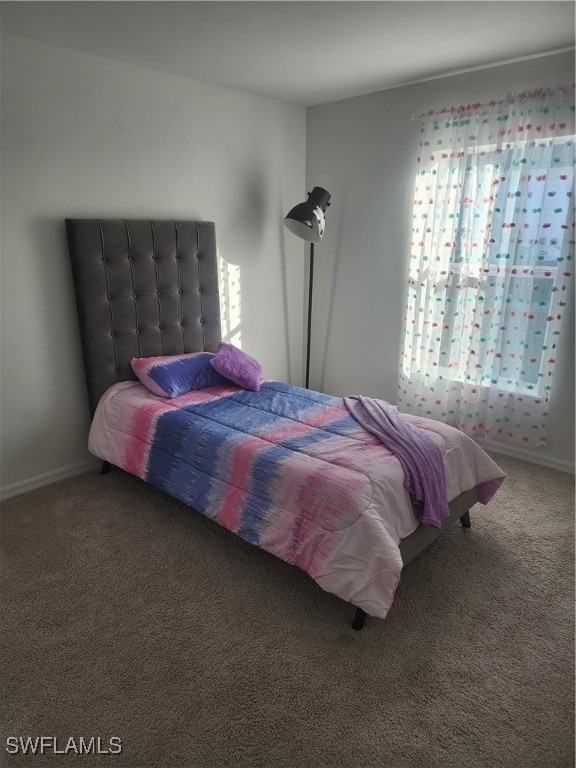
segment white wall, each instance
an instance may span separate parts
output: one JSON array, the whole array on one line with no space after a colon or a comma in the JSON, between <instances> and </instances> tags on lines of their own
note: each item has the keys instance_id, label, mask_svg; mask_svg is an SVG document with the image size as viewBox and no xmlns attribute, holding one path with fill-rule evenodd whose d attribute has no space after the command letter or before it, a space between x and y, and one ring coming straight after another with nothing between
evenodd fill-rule
<instances>
[{"instance_id":1,"label":"white wall","mask_svg":"<svg viewBox=\"0 0 576 768\"><path fill-rule=\"evenodd\" d=\"M311 386L338 395L363 394L396 402L412 211L413 188L419 137L419 123L410 119L427 109L502 98L508 93L534 87L572 82L574 75L574 54L565 53L440 79L310 108L307 123L307 187L324 186L332 195L332 204L327 213L326 235L316 250ZM537 458L559 466L574 464L574 299L572 295L558 354L559 362L550 411L548 447L539 450Z\"/></svg>"},{"instance_id":2,"label":"white wall","mask_svg":"<svg viewBox=\"0 0 576 768\"><path fill-rule=\"evenodd\" d=\"M306 109L241 91L202 83L13 36L2 35L1 211L2 215L1 464L0 489L7 493L31 487L38 478L53 478L74 470L89 458L86 445L89 418L64 225L64 217L136 217L197 218L216 221L220 257L238 274L241 345L262 362L266 376L302 383L302 362L304 245L282 227L282 216L305 195Z\"/></svg>"},{"instance_id":3,"label":"white wall","mask_svg":"<svg viewBox=\"0 0 576 768\"><path fill-rule=\"evenodd\" d=\"M316 248L312 386L337 394L362 393L395 401L418 128L410 117L426 108L498 97L511 90L572 80L574 59L569 53L420 84L308 109L308 125L304 108L44 44L11 35L2 35L1 215L2 297L0 377L0 496L76 470L90 457L85 447L89 418L63 219L68 216L193 217L216 221L221 262L238 275L241 345L261 360L267 376L302 383L304 247L281 226L282 216L314 185L324 186L333 194L324 241ZM566 462L574 461L574 322L568 315L550 420L551 436L545 455Z\"/></svg>"}]
</instances>

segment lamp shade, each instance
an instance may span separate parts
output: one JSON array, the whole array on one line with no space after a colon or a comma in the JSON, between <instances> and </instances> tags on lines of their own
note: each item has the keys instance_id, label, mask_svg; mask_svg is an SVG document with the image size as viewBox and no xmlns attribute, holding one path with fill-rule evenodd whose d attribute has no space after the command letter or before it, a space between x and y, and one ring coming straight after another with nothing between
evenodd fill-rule
<instances>
[{"instance_id":1,"label":"lamp shade","mask_svg":"<svg viewBox=\"0 0 576 768\"><path fill-rule=\"evenodd\" d=\"M320 242L324 232L325 224L324 213L330 204L331 194L321 187L314 187L312 192L308 193L308 199L292 208L284 219L285 226L294 234L307 242L314 243Z\"/></svg>"}]
</instances>

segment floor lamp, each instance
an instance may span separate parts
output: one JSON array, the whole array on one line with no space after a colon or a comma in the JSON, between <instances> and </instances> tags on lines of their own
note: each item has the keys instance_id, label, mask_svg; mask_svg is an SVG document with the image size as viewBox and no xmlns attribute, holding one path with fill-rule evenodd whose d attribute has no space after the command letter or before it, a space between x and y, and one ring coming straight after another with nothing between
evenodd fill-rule
<instances>
[{"instance_id":1,"label":"floor lamp","mask_svg":"<svg viewBox=\"0 0 576 768\"><path fill-rule=\"evenodd\" d=\"M305 386L309 389L311 330L314 258L314 245L322 239L325 227L325 220L324 213L330 204L331 194L321 187L315 187L308 194L307 200L293 207L284 219L284 224L291 232L310 244L310 255L308 301L307 332L307 345Z\"/></svg>"}]
</instances>

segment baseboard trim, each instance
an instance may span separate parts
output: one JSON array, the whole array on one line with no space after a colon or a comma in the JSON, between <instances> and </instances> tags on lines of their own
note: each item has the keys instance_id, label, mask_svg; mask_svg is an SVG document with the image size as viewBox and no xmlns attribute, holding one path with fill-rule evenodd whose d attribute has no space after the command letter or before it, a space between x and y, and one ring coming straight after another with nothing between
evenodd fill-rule
<instances>
[{"instance_id":1,"label":"baseboard trim","mask_svg":"<svg viewBox=\"0 0 576 768\"><path fill-rule=\"evenodd\" d=\"M487 451L501 454L529 462L545 466L549 468L572 474L575 474L575 466L568 461L542 455L511 445L504 445L500 443L480 438L473 438L481 447Z\"/></svg>"},{"instance_id":2,"label":"baseboard trim","mask_svg":"<svg viewBox=\"0 0 576 768\"><path fill-rule=\"evenodd\" d=\"M88 459L88 460L61 468L21 481L4 486L0 488L0 502L12 497L53 483L97 468L101 462L95 459Z\"/></svg>"}]
</instances>

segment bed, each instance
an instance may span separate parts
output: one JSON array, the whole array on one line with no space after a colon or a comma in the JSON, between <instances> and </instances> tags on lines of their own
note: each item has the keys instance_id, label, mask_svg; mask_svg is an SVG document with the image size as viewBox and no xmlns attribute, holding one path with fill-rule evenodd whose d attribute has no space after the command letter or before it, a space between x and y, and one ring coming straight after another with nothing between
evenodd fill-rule
<instances>
[{"instance_id":1,"label":"bed","mask_svg":"<svg viewBox=\"0 0 576 768\"><path fill-rule=\"evenodd\" d=\"M152 392L135 376L130 360L205 352L215 355L221 341L220 308L215 227L212 222L171 220L65 219L92 423L89 440L89 450L103 461L103 471L114 465L177 497L241 537L305 571L324 589L354 605L353 629L360 629L368 615L384 619L391 606L402 568L459 519L464 529L470 526L469 509L479 501L487 504L505 476L496 464L469 437L436 421L407 417L441 449L446 476L447 513L435 527L423 524L404 484L403 468L392 451L353 418L343 399L265 378L255 392L225 379L168 399Z\"/></svg>"}]
</instances>

